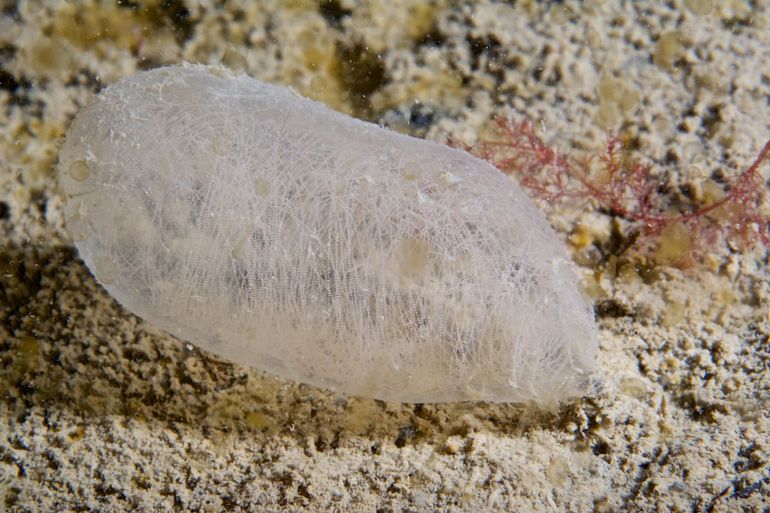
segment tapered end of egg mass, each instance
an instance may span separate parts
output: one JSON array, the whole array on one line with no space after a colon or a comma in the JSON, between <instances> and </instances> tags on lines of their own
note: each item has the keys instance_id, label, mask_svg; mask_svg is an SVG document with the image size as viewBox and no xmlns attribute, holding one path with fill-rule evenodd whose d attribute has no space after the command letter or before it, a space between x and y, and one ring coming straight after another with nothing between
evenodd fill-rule
<instances>
[{"instance_id":1,"label":"tapered end of egg mass","mask_svg":"<svg viewBox=\"0 0 770 513\"><path fill-rule=\"evenodd\" d=\"M60 153L59 180L65 199L65 223L82 257L101 284L127 309L181 338L236 361L287 378L350 394L396 401L431 402L474 400L528 402L550 405L587 392L598 342L591 310L580 295L566 252L542 215L516 184L486 163L454 149L404 136L342 115L287 90L213 68L186 66L163 68L135 75L108 87L75 118Z\"/></svg>"}]
</instances>

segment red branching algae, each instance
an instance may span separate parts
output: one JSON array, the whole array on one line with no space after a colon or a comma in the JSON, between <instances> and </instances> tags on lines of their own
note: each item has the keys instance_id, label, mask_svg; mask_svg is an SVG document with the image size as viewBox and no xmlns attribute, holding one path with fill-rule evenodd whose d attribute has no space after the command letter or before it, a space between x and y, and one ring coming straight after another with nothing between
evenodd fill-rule
<instances>
[{"instance_id":1,"label":"red branching algae","mask_svg":"<svg viewBox=\"0 0 770 513\"><path fill-rule=\"evenodd\" d=\"M564 201L583 202L602 212L625 221L628 228L624 235L630 243L621 249L642 254L657 251L656 261L685 267L707 252L714 252L724 246L739 251L749 250L759 243L770 247L770 219L763 208L767 189L759 167L770 153L770 139L763 147L752 164L733 178L725 178L721 187L711 180L711 200L705 203L694 200L674 208L663 184L650 166L629 157L617 135L611 133L602 152L581 160L574 160L544 142L536 133L532 121L510 118L497 118L498 140L485 140L467 149L477 156L490 162L503 172L517 177L524 188L551 206ZM673 252L661 247L663 238L678 240L677 250Z\"/></svg>"}]
</instances>

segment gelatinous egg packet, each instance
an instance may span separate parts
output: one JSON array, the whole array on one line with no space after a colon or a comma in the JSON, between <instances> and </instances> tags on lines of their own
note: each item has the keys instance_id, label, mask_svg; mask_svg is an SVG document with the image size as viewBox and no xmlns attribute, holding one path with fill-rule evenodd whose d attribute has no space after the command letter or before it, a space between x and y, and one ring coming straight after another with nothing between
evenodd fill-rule
<instances>
[{"instance_id":1,"label":"gelatinous egg packet","mask_svg":"<svg viewBox=\"0 0 770 513\"><path fill-rule=\"evenodd\" d=\"M450 147L409 137L343 115L288 90L219 68L187 65L161 68L137 74L108 87L75 117L60 153L59 178L65 201L65 223L83 259L105 289L128 310L179 338L232 360L286 378L354 395L406 402L439 402L473 400L553 404L588 392L598 344L592 309L581 296L567 253L543 215L514 181L483 161Z\"/></svg>"}]
</instances>

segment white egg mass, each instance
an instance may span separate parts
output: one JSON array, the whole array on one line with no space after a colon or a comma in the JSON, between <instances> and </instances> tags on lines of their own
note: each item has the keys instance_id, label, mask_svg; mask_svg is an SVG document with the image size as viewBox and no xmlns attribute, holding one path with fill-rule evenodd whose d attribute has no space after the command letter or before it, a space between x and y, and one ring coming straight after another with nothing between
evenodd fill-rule
<instances>
[{"instance_id":1,"label":"white egg mass","mask_svg":"<svg viewBox=\"0 0 770 513\"><path fill-rule=\"evenodd\" d=\"M178 65L140 73L109 86L75 117L60 153L59 180L65 198L65 224L84 261L107 291L130 311L174 335L220 355L282 377L354 395L404 402L438 402L476 400L552 404L588 392L597 350L597 336L592 311L581 295L565 249L539 210L516 183L485 162L446 146L406 136L337 113L286 89L217 68Z\"/></svg>"}]
</instances>

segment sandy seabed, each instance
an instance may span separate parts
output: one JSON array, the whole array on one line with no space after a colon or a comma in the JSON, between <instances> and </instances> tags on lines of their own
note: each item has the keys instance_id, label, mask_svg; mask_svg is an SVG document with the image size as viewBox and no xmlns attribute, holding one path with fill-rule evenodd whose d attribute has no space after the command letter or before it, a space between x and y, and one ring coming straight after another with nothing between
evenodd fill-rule
<instances>
[{"instance_id":1,"label":"sandy seabed","mask_svg":"<svg viewBox=\"0 0 770 513\"><path fill-rule=\"evenodd\" d=\"M770 509L770 293L766 247L743 254L715 249L700 268L685 270L658 265L653 275L580 268L596 300L600 335L600 389L595 396L563 404L556 413L502 404L413 405L352 398L281 380L222 360L164 334L125 311L101 289L80 260L64 225L55 176L56 151L73 116L101 86L141 70L184 61L222 64L265 81L287 85L338 110L420 137L442 141L451 135L472 145L493 115L514 111L537 122L545 139L571 151L599 151L608 129L620 130L673 185L721 172L730 174L749 163L770 134L770 12L766 3L742 1L562 2L338 1L177 2L4 2L0 19L0 492L0 511L53 511L614 511L761 512ZM607 215L551 211L551 222L564 239L580 224L599 242L609 234Z\"/></svg>"}]
</instances>

